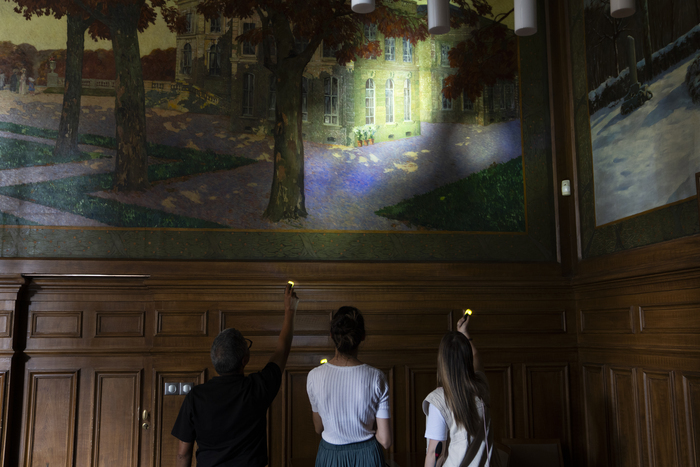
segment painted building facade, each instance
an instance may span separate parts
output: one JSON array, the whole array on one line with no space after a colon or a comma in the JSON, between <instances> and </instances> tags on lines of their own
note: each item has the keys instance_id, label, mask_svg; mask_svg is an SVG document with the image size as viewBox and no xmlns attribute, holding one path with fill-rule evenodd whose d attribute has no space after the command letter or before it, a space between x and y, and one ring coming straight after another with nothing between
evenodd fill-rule
<instances>
[{"instance_id":1,"label":"painted building facade","mask_svg":"<svg viewBox=\"0 0 700 467\"><path fill-rule=\"evenodd\" d=\"M478 124L482 125L519 118L517 82L506 82L485 88L482 96L474 104L467 99L445 100L441 90L444 77L456 72L448 64L446 54L449 48L464 39L469 31L464 28L442 36L432 36L414 46L403 38L386 38L373 26L366 26L363 33L366 41L378 40L382 47L382 55L372 59L361 58L342 66L337 63L333 51L322 45L315 52L305 71L302 87L302 131L304 139L321 143L356 144L355 128L373 126L376 130L375 141L387 141L420 135L420 122ZM274 120L275 90L270 71L264 67L262 46L234 39L251 28L261 28L261 23L257 17L207 20L195 11L199 0L179 0L178 7L188 18L189 30L177 37L177 80L196 86L230 101L231 130L235 132L269 133ZM425 14L414 2L403 2L402 6L412 14Z\"/></svg>"}]
</instances>

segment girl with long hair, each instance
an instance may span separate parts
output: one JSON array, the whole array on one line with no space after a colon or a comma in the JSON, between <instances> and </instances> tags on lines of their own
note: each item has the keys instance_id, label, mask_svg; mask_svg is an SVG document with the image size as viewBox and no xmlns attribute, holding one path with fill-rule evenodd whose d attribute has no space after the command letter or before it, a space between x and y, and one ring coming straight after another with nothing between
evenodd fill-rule
<instances>
[{"instance_id":1,"label":"girl with long hair","mask_svg":"<svg viewBox=\"0 0 700 467\"><path fill-rule=\"evenodd\" d=\"M390 423L388 385L387 378L382 371L361 362L358 358L359 345L365 338L364 318L356 307L343 306L332 316L330 333L336 348L334 358L310 371L307 380L307 391L312 409L313 422L316 432L322 436L316 460L316 467L384 467L383 448L387 449L393 444Z\"/></svg>"},{"instance_id":2,"label":"girl with long hair","mask_svg":"<svg viewBox=\"0 0 700 467\"><path fill-rule=\"evenodd\" d=\"M470 315L466 315L458 321L458 332L449 332L443 338L439 346L437 370L438 378L438 388L431 392L423 402L423 410L427 418L425 436L428 444L424 467L481 467L489 465L492 449L492 435L490 430L489 397L489 388L478 353L469 335L468 326ZM435 451L439 442L443 443L442 454L436 459Z\"/></svg>"}]
</instances>

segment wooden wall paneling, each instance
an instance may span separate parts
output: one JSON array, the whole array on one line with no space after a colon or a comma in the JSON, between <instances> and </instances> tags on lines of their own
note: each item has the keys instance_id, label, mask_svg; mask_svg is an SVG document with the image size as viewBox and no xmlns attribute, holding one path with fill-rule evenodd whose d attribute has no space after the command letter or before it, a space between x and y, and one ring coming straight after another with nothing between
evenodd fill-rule
<instances>
[{"instance_id":1,"label":"wooden wall paneling","mask_svg":"<svg viewBox=\"0 0 700 467\"><path fill-rule=\"evenodd\" d=\"M95 371L94 413L93 417L94 425L92 463L93 467L105 467L113 465L138 467L140 459L141 407L143 370L116 370L110 369Z\"/></svg>"},{"instance_id":2,"label":"wooden wall paneling","mask_svg":"<svg viewBox=\"0 0 700 467\"><path fill-rule=\"evenodd\" d=\"M321 436L316 434L313 423L311 407L306 389L307 375L312 368L295 368L286 368L284 381L285 413L285 443L286 461L284 465L288 465L296 467L313 466L315 461Z\"/></svg>"},{"instance_id":3,"label":"wooden wall paneling","mask_svg":"<svg viewBox=\"0 0 700 467\"><path fill-rule=\"evenodd\" d=\"M700 303L687 304L654 306L643 306L639 308L640 318L640 332L646 333L700 334Z\"/></svg>"},{"instance_id":4,"label":"wooden wall paneling","mask_svg":"<svg viewBox=\"0 0 700 467\"><path fill-rule=\"evenodd\" d=\"M95 316L96 320L94 335L98 337L144 337L145 325L145 311L125 312L118 312L112 311L108 312L102 311L97 311Z\"/></svg>"},{"instance_id":5,"label":"wooden wall paneling","mask_svg":"<svg viewBox=\"0 0 700 467\"><path fill-rule=\"evenodd\" d=\"M581 332L585 334L591 333L606 334L635 334L634 315L637 307L618 307L620 308L598 309L582 309L579 311Z\"/></svg>"},{"instance_id":6,"label":"wooden wall paneling","mask_svg":"<svg viewBox=\"0 0 700 467\"><path fill-rule=\"evenodd\" d=\"M680 465L680 441L679 437L675 393L674 372L667 372L643 370L641 375L643 382L645 406L648 462L651 467L662 466Z\"/></svg>"},{"instance_id":7,"label":"wooden wall paneling","mask_svg":"<svg viewBox=\"0 0 700 467\"><path fill-rule=\"evenodd\" d=\"M406 413L408 414L408 428L406 431L406 445L409 452L416 452L425 450L425 437L426 419L422 407L422 403L426 396L437 387L437 371L436 367L419 367L406 365L405 368Z\"/></svg>"},{"instance_id":8,"label":"wooden wall paneling","mask_svg":"<svg viewBox=\"0 0 700 467\"><path fill-rule=\"evenodd\" d=\"M78 338L82 337L82 318L83 314L81 311L61 312L41 312L35 311L31 313L31 318L30 338Z\"/></svg>"},{"instance_id":9,"label":"wooden wall paneling","mask_svg":"<svg viewBox=\"0 0 700 467\"><path fill-rule=\"evenodd\" d=\"M583 421L585 425L586 451L586 465L590 467L602 467L611 465L608 420L607 414L610 408L607 400L606 381L606 370L603 365L585 364L582 367L583 397Z\"/></svg>"},{"instance_id":10,"label":"wooden wall paneling","mask_svg":"<svg viewBox=\"0 0 700 467\"><path fill-rule=\"evenodd\" d=\"M689 373L682 376L682 392L684 404L683 403L682 417L684 421L686 437L686 446L687 465L696 466L700 466L700 374L694 373Z\"/></svg>"},{"instance_id":11,"label":"wooden wall paneling","mask_svg":"<svg viewBox=\"0 0 700 467\"><path fill-rule=\"evenodd\" d=\"M173 310L162 310L156 309L156 337L166 337L194 337L207 336L208 311Z\"/></svg>"},{"instance_id":12,"label":"wooden wall paneling","mask_svg":"<svg viewBox=\"0 0 700 467\"><path fill-rule=\"evenodd\" d=\"M565 458L570 457L571 443L571 433L570 410L571 404L569 386L569 364L525 364L525 371L527 399L526 403L528 423L528 437L540 439L560 439L564 453Z\"/></svg>"},{"instance_id":13,"label":"wooden wall paneling","mask_svg":"<svg viewBox=\"0 0 700 467\"><path fill-rule=\"evenodd\" d=\"M153 410L148 421L152 423L152 429L155 438L154 451L154 466L172 466L176 465L176 456L178 444L178 440L170 434L186 395L165 395L165 384L190 383L194 385L203 384L206 380L206 369L188 371L182 370L168 370L160 368L154 370L154 381L153 392L155 399L152 406ZM192 466L196 465L196 456L193 456Z\"/></svg>"},{"instance_id":14,"label":"wooden wall paneling","mask_svg":"<svg viewBox=\"0 0 700 467\"><path fill-rule=\"evenodd\" d=\"M635 368L609 367L610 395L612 414L612 439L614 460L613 465L623 467L633 467L641 465L643 458L642 453L641 430L638 393L636 372Z\"/></svg>"},{"instance_id":15,"label":"wooden wall paneling","mask_svg":"<svg viewBox=\"0 0 700 467\"><path fill-rule=\"evenodd\" d=\"M13 310L2 310L0 313L0 338L7 338L11 337L13 322Z\"/></svg>"},{"instance_id":16,"label":"wooden wall paneling","mask_svg":"<svg viewBox=\"0 0 700 467\"><path fill-rule=\"evenodd\" d=\"M75 461L74 452L77 418L77 393L80 370L49 370L45 371L29 370L27 374L25 395L24 399L22 453L20 465L29 467L50 465L55 466L72 467Z\"/></svg>"},{"instance_id":17,"label":"wooden wall paneling","mask_svg":"<svg viewBox=\"0 0 700 467\"><path fill-rule=\"evenodd\" d=\"M132 350L139 348L144 350L151 345L152 338L151 325L147 321L153 314L149 290L143 286L143 278L85 277L68 278L60 277L35 277L28 287L29 334L26 347L27 351L56 349L105 349L128 348Z\"/></svg>"},{"instance_id":18,"label":"wooden wall paneling","mask_svg":"<svg viewBox=\"0 0 700 467\"><path fill-rule=\"evenodd\" d=\"M490 396L491 400L490 405L490 411L493 435L495 441L514 437L513 416L513 402L511 365L486 365L485 371L489 384Z\"/></svg>"},{"instance_id":19,"label":"wooden wall paneling","mask_svg":"<svg viewBox=\"0 0 700 467\"><path fill-rule=\"evenodd\" d=\"M9 378L11 363L11 358L0 358L0 465L10 465L6 463L6 450L9 413Z\"/></svg>"}]
</instances>

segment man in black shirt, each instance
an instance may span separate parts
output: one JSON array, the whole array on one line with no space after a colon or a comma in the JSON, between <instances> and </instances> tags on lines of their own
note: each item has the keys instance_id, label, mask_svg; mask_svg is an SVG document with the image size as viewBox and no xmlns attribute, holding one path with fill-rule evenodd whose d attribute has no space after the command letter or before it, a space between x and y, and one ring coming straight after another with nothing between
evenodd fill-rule
<instances>
[{"instance_id":1,"label":"man in black shirt","mask_svg":"<svg viewBox=\"0 0 700 467\"><path fill-rule=\"evenodd\" d=\"M266 437L266 411L279 391L282 376L291 348L296 310L299 299L288 284L285 293L285 318L275 351L264 369L245 377L244 368L251 358L249 349L252 342L242 336L240 332L232 328L222 331L215 339L211 349L212 362L219 376L201 385L196 386L186 396L171 434L179 439L177 459L177 467L190 467L192 458L193 444L197 440L198 448L196 455L198 467L224 466L229 467L265 467L268 463Z\"/></svg>"}]
</instances>

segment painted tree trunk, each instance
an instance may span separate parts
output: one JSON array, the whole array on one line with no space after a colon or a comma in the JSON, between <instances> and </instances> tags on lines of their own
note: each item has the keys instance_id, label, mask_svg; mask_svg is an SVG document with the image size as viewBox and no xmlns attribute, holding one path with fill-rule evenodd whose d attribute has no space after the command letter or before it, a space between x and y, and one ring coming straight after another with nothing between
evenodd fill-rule
<instances>
[{"instance_id":1,"label":"painted tree trunk","mask_svg":"<svg viewBox=\"0 0 700 467\"><path fill-rule=\"evenodd\" d=\"M148 162L146 146L146 134L145 95L137 29L140 12L140 5L113 3L110 7L110 32L114 53L116 70L115 97L116 138L117 144L116 164L114 176L114 191L127 191L144 190L149 188L148 173Z\"/></svg>"},{"instance_id":2,"label":"painted tree trunk","mask_svg":"<svg viewBox=\"0 0 700 467\"><path fill-rule=\"evenodd\" d=\"M55 156L64 156L79 153L78 145L79 123L81 108L82 80L82 74L85 32L93 20L84 20L82 16L68 13L67 18L67 36L65 82L62 110L59 125L57 141L53 152Z\"/></svg>"},{"instance_id":3,"label":"painted tree trunk","mask_svg":"<svg viewBox=\"0 0 700 467\"><path fill-rule=\"evenodd\" d=\"M654 76L653 67L651 37L651 32L649 18L648 0L640 0L639 3L641 11L642 21L642 47L645 60L645 69L644 76L641 77L643 81L650 82Z\"/></svg>"},{"instance_id":4,"label":"painted tree trunk","mask_svg":"<svg viewBox=\"0 0 700 467\"><path fill-rule=\"evenodd\" d=\"M278 67L276 79L276 101L274 135L274 168L272 185L269 203L263 216L273 222L277 222L283 219L296 219L300 217L306 217L304 185L304 153L302 136L301 89L303 66L286 65Z\"/></svg>"}]
</instances>

